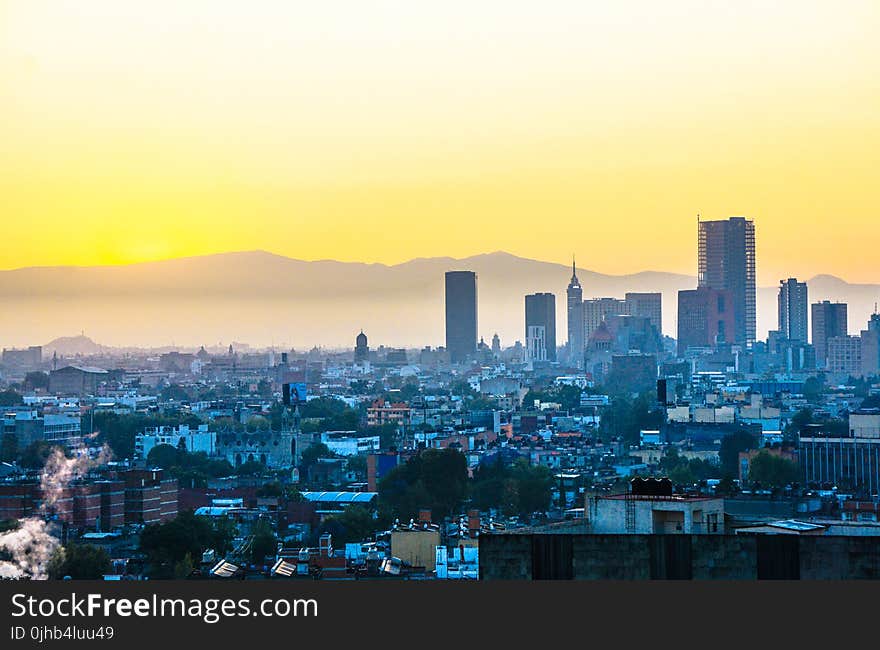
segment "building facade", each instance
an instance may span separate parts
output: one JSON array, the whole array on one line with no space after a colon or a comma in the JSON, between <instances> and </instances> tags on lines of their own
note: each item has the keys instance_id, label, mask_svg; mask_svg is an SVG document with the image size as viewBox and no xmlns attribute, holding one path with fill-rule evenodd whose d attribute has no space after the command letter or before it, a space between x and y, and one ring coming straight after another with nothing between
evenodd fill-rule
<instances>
[{"instance_id":1,"label":"building facade","mask_svg":"<svg viewBox=\"0 0 880 650\"><path fill-rule=\"evenodd\" d=\"M726 220L698 221L698 286L729 291L732 310L734 315L734 329L729 334L729 341L750 346L756 339L756 282L755 231L754 222L743 217L732 217Z\"/></svg>"},{"instance_id":2,"label":"building facade","mask_svg":"<svg viewBox=\"0 0 880 650\"><path fill-rule=\"evenodd\" d=\"M808 339L808 289L806 283L799 282L794 277L780 282L778 297L778 330L786 340L806 343Z\"/></svg>"},{"instance_id":3,"label":"building facade","mask_svg":"<svg viewBox=\"0 0 880 650\"><path fill-rule=\"evenodd\" d=\"M659 334L662 334L662 293L644 293L628 292L625 296L624 304L627 315L648 318Z\"/></svg>"},{"instance_id":4,"label":"building facade","mask_svg":"<svg viewBox=\"0 0 880 650\"><path fill-rule=\"evenodd\" d=\"M469 271L450 271L445 274L445 308L446 346L452 363L461 363L465 361L475 353L477 342L478 316L477 299L477 276L475 272Z\"/></svg>"},{"instance_id":5,"label":"building facade","mask_svg":"<svg viewBox=\"0 0 880 650\"><path fill-rule=\"evenodd\" d=\"M734 309L732 303L730 291L703 287L697 289L678 291L678 331L677 342L679 355L684 355L689 348L713 348L721 343L730 343L736 326Z\"/></svg>"},{"instance_id":6,"label":"building facade","mask_svg":"<svg viewBox=\"0 0 880 650\"><path fill-rule=\"evenodd\" d=\"M553 362L557 361L556 348L556 318L555 295L551 293L538 293L525 296L525 323L527 343L527 352L531 361L548 361Z\"/></svg>"},{"instance_id":7,"label":"building facade","mask_svg":"<svg viewBox=\"0 0 880 650\"><path fill-rule=\"evenodd\" d=\"M817 366L821 368L825 368L827 361L827 345L830 338L846 336L848 332L847 317L847 303L833 303L828 300L812 304L811 311L812 344L815 350Z\"/></svg>"}]
</instances>

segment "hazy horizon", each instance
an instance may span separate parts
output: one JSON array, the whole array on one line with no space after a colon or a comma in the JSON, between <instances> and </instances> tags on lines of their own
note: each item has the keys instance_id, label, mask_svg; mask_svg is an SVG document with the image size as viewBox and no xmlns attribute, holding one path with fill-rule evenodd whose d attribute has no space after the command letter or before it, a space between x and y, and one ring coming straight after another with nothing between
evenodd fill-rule
<instances>
[{"instance_id":1,"label":"hazy horizon","mask_svg":"<svg viewBox=\"0 0 880 650\"><path fill-rule=\"evenodd\" d=\"M464 266L478 273L479 332L488 343L497 331L505 346L523 338L523 295L546 290L556 295L558 342L566 341L565 290L571 274L571 266L516 256L501 250L465 258L416 258L397 265L351 263L332 260L304 261L260 251L245 251L100 267L39 267L0 272L0 297L8 307L0 324L0 347L42 344L83 331L99 344L115 347L194 347L239 341L258 347L309 349L314 346L338 348L352 347L361 327L367 333L371 346L415 347L444 345L443 273ZM648 270L625 275L601 274L577 264L584 297L623 297L627 291L660 291L663 295L663 333L675 337L677 291L696 287L696 276ZM827 274L801 279L810 283L810 302L827 299L850 303L849 330L858 333L880 296L880 286L852 284ZM776 327L776 285L758 287L758 337Z\"/></svg>"}]
</instances>

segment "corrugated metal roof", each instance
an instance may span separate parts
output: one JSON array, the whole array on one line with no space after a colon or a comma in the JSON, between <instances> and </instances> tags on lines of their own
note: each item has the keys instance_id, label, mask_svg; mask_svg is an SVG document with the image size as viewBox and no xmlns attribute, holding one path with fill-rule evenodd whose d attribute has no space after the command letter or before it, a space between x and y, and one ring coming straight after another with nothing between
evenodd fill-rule
<instances>
[{"instance_id":1,"label":"corrugated metal roof","mask_svg":"<svg viewBox=\"0 0 880 650\"><path fill-rule=\"evenodd\" d=\"M320 492L303 492L302 494L305 499L310 502L337 503L368 503L377 497L378 492L353 492L341 491L337 492L325 491Z\"/></svg>"}]
</instances>

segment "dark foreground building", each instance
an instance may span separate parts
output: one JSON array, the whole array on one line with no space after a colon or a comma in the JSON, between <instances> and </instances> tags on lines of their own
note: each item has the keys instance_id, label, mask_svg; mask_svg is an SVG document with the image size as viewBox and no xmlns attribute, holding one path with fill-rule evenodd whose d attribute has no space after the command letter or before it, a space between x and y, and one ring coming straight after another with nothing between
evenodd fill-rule
<instances>
[{"instance_id":1,"label":"dark foreground building","mask_svg":"<svg viewBox=\"0 0 880 650\"><path fill-rule=\"evenodd\" d=\"M518 533L485 534L479 538L480 580L544 580L649 580L662 579L697 580L809 579L822 580L880 579L880 537L775 534L695 535L585 534L568 532L554 533Z\"/></svg>"}]
</instances>

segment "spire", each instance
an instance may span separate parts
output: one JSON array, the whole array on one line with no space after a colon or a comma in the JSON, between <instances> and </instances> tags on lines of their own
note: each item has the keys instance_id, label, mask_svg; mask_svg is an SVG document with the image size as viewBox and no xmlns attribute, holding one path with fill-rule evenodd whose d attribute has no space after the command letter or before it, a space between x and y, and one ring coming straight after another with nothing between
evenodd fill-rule
<instances>
[{"instance_id":1,"label":"spire","mask_svg":"<svg viewBox=\"0 0 880 650\"><path fill-rule=\"evenodd\" d=\"M569 290L578 289L580 288L580 284L576 274L576 268L575 257L573 253L572 258L572 276L569 285Z\"/></svg>"}]
</instances>

